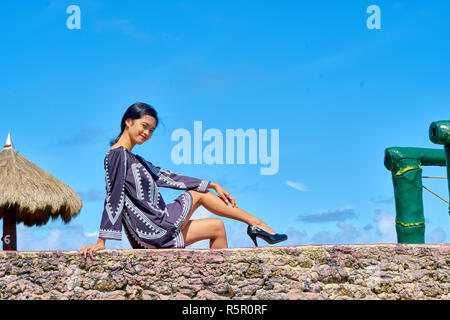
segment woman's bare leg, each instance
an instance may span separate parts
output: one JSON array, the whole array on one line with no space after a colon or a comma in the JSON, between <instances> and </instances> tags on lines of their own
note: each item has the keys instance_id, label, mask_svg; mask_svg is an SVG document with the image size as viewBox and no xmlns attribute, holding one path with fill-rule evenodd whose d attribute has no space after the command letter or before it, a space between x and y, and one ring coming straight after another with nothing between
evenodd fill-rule
<instances>
[{"instance_id":1,"label":"woman's bare leg","mask_svg":"<svg viewBox=\"0 0 450 320\"><path fill-rule=\"evenodd\" d=\"M201 240L210 239L210 248L215 249L221 249L228 248L225 228L222 220L215 218L205 218L207 219L188 220L181 230L184 240L186 246Z\"/></svg>"},{"instance_id":2,"label":"woman's bare leg","mask_svg":"<svg viewBox=\"0 0 450 320\"><path fill-rule=\"evenodd\" d=\"M190 190L191 191L187 191L192 194L193 200L193 207L186 220L185 225L193 212L200 206L198 205L203 205L207 210L217 215L224 217L230 218L236 220L241 221L250 225L255 225L259 227L265 231L271 234L275 234L275 232L266 225L262 220L239 208L231 205L227 205L223 200L214 193L210 191L204 193Z\"/></svg>"}]
</instances>

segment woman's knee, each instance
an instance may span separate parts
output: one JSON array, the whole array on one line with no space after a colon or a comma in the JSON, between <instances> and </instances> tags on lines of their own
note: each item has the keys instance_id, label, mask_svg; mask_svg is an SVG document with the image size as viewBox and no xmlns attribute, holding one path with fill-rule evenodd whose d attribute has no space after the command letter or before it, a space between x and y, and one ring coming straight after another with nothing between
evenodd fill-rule
<instances>
[{"instance_id":1,"label":"woman's knee","mask_svg":"<svg viewBox=\"0 0 450 320\"><path fill-rule=\"evenodd\" d=\"M213 229L214 227L214 233L219 236L222 236L226 234L225 226L223 221L221 219L217 218L212 218L214 221L213 225L214 223Z\"/></svg>"},{"instance_id":2,"label":"woman's knee","mask_svg":"<svg viewBox=\"0 0 450 320\"><path fill-rule=\"evenodd\" d=\"M205 219L188 220L186 224L186 228L181 229L183 237L185 240L186 246L200 240L207 239L213 239L222 238L226 237L226 233L224 224L222 220L218 218L203 218Z\"/></svg>"}]
</instances>

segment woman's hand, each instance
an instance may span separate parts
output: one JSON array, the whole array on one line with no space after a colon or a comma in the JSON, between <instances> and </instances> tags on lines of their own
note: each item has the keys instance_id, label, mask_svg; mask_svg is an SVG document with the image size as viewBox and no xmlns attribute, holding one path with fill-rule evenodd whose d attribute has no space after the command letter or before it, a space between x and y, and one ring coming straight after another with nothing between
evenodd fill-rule
<instances>
[{"instance_id":1,"label":"woman's hand","mask_svg":"<svg viewBox=\"0 0 450 320\"><path fill-rule=\"evenodd\" d=\"M227 204L225 205L232 205L232 206L237 208L237 203L234 197L229 194L225 189L216 183L211 182L210 185L210 187L214 189L222 200Z\"/></svg>"},{"instance_id":2,"label":"woman's hand","mask_svg":"<svg viewBox=\"0 0 450 320\"><path fill-rule=\"evenodd\" d=\"M96 250L97 251L105 249L105 239L99 238L96 244L92 245L86 246L81 247L79 251L84 254L84 258L86 258L87 254L90 254L90 256L93 260L93 254Z\"/></svg>"}]
</instances>

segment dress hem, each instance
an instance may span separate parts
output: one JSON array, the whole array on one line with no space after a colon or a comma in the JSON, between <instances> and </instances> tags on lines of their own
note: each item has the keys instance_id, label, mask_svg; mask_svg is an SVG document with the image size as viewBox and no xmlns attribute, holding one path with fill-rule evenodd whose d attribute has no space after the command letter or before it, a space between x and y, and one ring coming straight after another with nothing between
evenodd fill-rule
<instances>
[{"instance_id":1,"label":"dress hem","mask_svg":"<svg viewBox=\"0 0 450 320\"><path fill-rule=\"evenodd\" d=\"M183 226L187 219L193 207L193 198L191 193L187 191L185 191L184 194L188 194L187 195L190 199L189 204L189 208L186 215L179 225L179 228L177 228L177 233L179 233L179 237L183 244L182 248L185 248L185 240L181 231L181 227Z\"/></svg>"}]
</instances>

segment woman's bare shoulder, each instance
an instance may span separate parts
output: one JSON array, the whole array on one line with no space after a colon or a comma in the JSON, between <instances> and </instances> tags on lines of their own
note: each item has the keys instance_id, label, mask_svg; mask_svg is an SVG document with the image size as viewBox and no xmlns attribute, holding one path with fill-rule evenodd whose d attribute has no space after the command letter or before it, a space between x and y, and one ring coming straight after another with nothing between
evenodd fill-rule
<instances>
[{"instance_id":1,"label":"woman's bare shoulder","mask_svg":"<svg viewBox=\"0 0 450 320\"><path fill-rule=\"evenodd\" d=\"M119 148L124 146L119 145L114 145L108 150L111 151L116 149L120 149Z\"/></svg>"}]
</instances>

